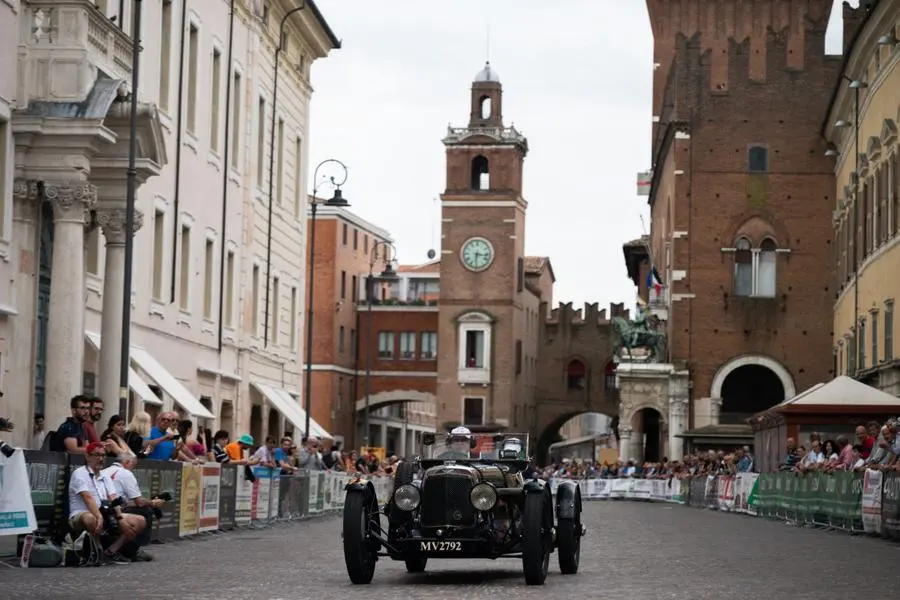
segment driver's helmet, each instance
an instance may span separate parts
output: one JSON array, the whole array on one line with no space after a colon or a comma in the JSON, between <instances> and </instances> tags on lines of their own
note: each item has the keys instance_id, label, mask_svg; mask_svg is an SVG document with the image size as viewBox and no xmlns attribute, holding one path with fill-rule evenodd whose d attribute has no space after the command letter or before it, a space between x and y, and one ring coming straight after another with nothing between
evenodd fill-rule
<instances>
[{"instance_id":1,"label":"driver's helmet","mask_svg":"<svg viewBox=\"0 0 900 600\"><path fill-rule=\"evenodd\" d=\"M451 430L449 438L451 449L455 452L465 453L468 454L470 450L470 441L472 437L472 433L467 427L460 426Z\"/></svg>"},{"instance_id":2,"label":"driver's helmet","mask_svg":"<svg viewBox=\"0 0 900 600\"><path fill-rule=\"evenodd\" d=\"M509 438L503 441L500 451L500 459L517 459L523 451L523 446L522 441L518 438Z\"/></svg>"}]
</instances>

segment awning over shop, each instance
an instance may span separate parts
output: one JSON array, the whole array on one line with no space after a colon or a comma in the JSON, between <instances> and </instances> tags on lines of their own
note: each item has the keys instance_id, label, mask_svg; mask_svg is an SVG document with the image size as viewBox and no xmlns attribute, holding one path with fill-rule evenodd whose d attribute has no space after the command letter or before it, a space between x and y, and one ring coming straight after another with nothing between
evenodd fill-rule
<instances>
[{"instance_id":1,"label":"awning over shop","mask_svg":"<svg viewBox=\"0 0 900 600\"><path fill-rule=\"evenodd\" d=\"M129 388L137 394L144 403L160 406L163 404L162 400L153 392L142 378L135 372L133 368L129 367ZM95 349L99 352L101 345L101 335L88 331L85 332L86 338Z\"/></svg>"},{"instance_id":2,"label":"awning over shop","mask_svg":"<svg viewBox=\"0 0 900 600\"><path fill-rule=\"evenodd\" d=\"M201 404L199 400L176 379L143 348L132 346L130 353L131 359L174 399L184 410L195 418L214 419L214 415Z\"/></svg>"},{"instance_id":3,"label":"awning over shop","mask_svg":"<svg viewBox=\"0 0 900 600\"><path fill-rule=\"evenodd\" d=\"M305 435L306 419L306 412L289 392L283 389L252 381L252 386L265 398L267 402L294 425L296 429ZM313 419L310 417L310 428L314 436L318 438L333 439L331 435Z\"/></svg>"}]
</instances>

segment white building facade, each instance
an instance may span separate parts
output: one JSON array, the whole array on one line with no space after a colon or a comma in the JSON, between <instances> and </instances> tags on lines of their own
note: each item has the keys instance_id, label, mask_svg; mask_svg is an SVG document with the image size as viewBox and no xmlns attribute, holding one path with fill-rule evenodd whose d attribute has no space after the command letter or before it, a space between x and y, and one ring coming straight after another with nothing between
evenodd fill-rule
<instances>
[{"instance_id":1,"label":"white building facade","mask_svg":"<svg viewBox=\"0 0 900 600\"><path fill-rule=\"evenodd\" d=\"M17 423L13 441L26 445L34 412L44 413L48 429L55 429L69 413L69 399L80 392L104 398L108 414L173 409L202 426L262 438L302 427L303 413L294 396L301 392L305 223L307 133L309 129L310 65L340 45L313 1L287 18L280 59L274 141L272 133L274 59L283 15L299 3L256 0L168 0L142 2L137 174L138 187L131 304L131 345L128 401L118 406L124 275L125 209L130 117L132 2L120 19L118 3L81 0L31 0L0 6L0 32L10 48L0 50L0 189L0 391L0 413ZM269 143L274 143L271 220L269 227Z\"/></svg>"}]
</instances>

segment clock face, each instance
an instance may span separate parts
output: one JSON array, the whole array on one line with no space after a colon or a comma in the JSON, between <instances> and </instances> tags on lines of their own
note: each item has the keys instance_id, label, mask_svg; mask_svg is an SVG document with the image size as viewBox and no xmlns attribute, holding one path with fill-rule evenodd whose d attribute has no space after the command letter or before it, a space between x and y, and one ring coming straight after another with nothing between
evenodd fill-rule
<instances>
[{"instance_id":1,"label":"clock face","mask_svg":"<svg viewBox=\"0 0 900 600\"><path fill-rule=\"evenodd\" d=\"M461 252L462 263L470 270L475 271L481 271L489 267L494 258L493 248L489 241L483 238L470 238L463 246Z\"/></svg>"}]
</instances>

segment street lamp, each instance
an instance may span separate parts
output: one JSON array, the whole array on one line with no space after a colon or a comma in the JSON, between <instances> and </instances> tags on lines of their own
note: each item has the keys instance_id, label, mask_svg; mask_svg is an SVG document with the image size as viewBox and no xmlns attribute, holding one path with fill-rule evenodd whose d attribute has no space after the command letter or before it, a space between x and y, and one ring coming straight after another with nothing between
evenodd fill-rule
<instances>
[{"instance_id":1,"label":"street lamp","mask_svg":"<svg viewBox=\"0 0 900 600\"><path fill-rule=\"evenodd\" d=\"M284 48L285 36L285 28L288 18L295 13L307 8L305 0L300 5L287 11L280 21L278 44L275 52L274 65L274 75L271 125L269 151L269 171L268 194L267 251L266 288L264 326L264 347L268 346L270 306L272 235L273 212L274 162L275 155L274 148L276 128L279 70L279 59Z\"/></svg>"},{"instance_id":2,"label":"street lamp","mask_svg":"<svg viewBox=\"0 0 900 600\"><path fill-rule=\"evenodd\" d=\"M392 263L396 253L396 249L391 241L379 240L374 243L370 257L369 270L366 281L367 324L366 341L365 403L364 416L364 447L369 448L370 389L371 385L372 335L372 319L373 297L374 293L373 284L376 278L373 273L375 263L378 258L378 249L382 247L386 248L389 246L393 251L389 258L386 249L384 255L385 268L377 278L380 281L394 281L398 279L397 273L394 271Z\"/></svg>"},{"instance_id":3,"label":"street lamp","mask_svg":"<svg viewBox=\"0 0 900 600\"><path fill-rule=\"evenodd\" d=\"M318 171L324 164L335 163L343 170L343 177L338 183L333 176L328 179L335 189L333 197L321 203L328 207L345 208L351 206L343 197L340 187L346 182L348 175L348 169L346 165L337 159L327 159L318 164L314 172L313 183L313 197L311 201L311 219L309 227L309 264L307 277L308 283L307 317L306 330L307 335L306 344L306 367L304 392L306 417L304 435L309 438L310 432L311 394L312 386L313 332L314 314L313 310L314 296L315 252L316 217L319 200L317 196L318 188Z\"/></svg>"},{"instance_id":4,"label":"street lamp","mask_svg":"<svg viewBox=\"0 0 900 600\"><path fill-rule=\"evenodd\" d=\"M130 105L130 133L127 176L124 264L123 303L121 328L122 334L120 355L119 400L119 415L127 415L128 406L130 354L131 307L134 242L133 238L135 217L135 208L137 181L136 165L137 145L137 114L139 78L142 0L134 0L133 8L132 55L132 75ZM120 21L123 10L120 5Z\"/></svg>"}]
</instances>

